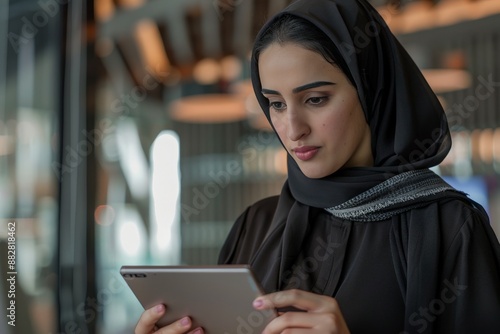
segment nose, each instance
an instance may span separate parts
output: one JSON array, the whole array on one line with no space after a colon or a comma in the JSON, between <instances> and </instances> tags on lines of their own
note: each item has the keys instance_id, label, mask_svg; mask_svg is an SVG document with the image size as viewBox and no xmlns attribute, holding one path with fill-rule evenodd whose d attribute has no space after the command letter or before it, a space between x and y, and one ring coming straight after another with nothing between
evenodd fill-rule
<instances>
[{"instance_id":1,"label":"nose","mask_svg":"<svg viewBox=\"0 0 500 334\"><path fill-rule=\"evenodd\" d=\"M289 110L287 116L287 135L289 139L293 141L297 141L310 133L310 128L306 119L300 112Z\"/></svg>"}]
</instances>

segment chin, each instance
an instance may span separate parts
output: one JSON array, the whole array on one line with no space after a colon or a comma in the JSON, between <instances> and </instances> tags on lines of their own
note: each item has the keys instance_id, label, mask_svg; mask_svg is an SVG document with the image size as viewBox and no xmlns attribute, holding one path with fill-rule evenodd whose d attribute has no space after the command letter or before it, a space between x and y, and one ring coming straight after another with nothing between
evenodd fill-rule
<instances>
[{"instance_id":1,"label":"chin","mask_svg":"<svg viewBox=\"0 0 500 334\"><path fill-rule=\"evenodd\" d=\"M337 169L332 171L328 170L329 171L322 170L303 168L301 168L302 173L307 177L313 179L319 179L330 175L337 171Z\"/></svg>"},{"instance_id":2,"label":"chin","mask_svg":"<svg viewBox=\"0 0 500 334\"><path fill-rule=\"evenodd\" d=\"M293 157L296 163L303 174L307 177L313 179L318 179L323 178L332 174L336 172L344 166L336 161L329 161L329 163L325 163L325 161L320 161L320 159L308 161L302 161Z\"/></svg>"}]
</instances>

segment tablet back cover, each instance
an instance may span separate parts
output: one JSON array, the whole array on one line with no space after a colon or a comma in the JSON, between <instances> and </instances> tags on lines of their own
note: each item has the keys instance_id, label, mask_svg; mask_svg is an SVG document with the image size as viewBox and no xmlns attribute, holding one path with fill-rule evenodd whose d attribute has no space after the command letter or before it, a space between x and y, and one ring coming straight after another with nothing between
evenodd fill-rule
<instances>
[{"instance_id":1,"label":"tablet back cover","mask_svg":"<svg viewBox=\"0 0 500 334\"><path fill-rule=\"evenodd\" d=\"M262 289L256 281L248 266L230 265L222 266L123 266L120 271L121 274L142 305L146 309L161 303L167 306L166 315L157 323L160 327L189 315L193 321L193 327L202 326L207 334L240 334L261 333L264 328L276 315L274 311L260 311L253 308L252 301L262 294Z\"/></svg>"}]
</instances>

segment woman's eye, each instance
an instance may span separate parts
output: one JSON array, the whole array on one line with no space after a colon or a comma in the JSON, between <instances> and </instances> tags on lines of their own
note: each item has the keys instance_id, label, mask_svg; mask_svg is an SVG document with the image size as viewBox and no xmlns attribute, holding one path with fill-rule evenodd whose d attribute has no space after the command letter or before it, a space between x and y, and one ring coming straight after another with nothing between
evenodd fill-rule
<instances>
[{"instance_id":1,"label":"woman's eye","mask_svg":"<svg viewBox=\"0 0 500 334\"><path fill-rule=\"evenodd\" d=\"M282 102L278 102L279 101L275 102L270 102L270 107L275 110L277 111L281 111L285 109L286 105Z\"/></svg>"},{"instance_id":2,"label":"woman's eye","mask_svg":"<svg viewBox=\"0 0 500 334\"><path fill-rule=\"evenodd\" d=\"M326 101L327 99L327 97L312 97L308 99L307 102L314 105L319 105Z\"/></svg>"}]
</instances>

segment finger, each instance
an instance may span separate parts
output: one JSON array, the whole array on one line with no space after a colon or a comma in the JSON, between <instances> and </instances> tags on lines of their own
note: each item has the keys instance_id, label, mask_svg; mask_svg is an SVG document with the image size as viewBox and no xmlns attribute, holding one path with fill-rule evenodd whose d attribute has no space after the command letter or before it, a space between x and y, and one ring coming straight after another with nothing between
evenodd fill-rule
<instances>
[{"instance_id":1,"label":"finger","mask_svg":"<svg viewBox=\"0 0 500 334\"><path fill-rule=\"evenodd\" d=\"M316 294L296 289L281 291L265 295L257 298L253 304L256 309L265 309L280 308L292 306L305 311L314 312L339 312L340 310L335 299L330 297Z\"/></svg>"},{"instance_id":2,"label":"finger","mask_svg":"<svg viewBox=\"0 0 500 334\"><path fill-rule=\"evenodd\" d=\"M287 330L286 333L300 333L300 330L314 330L320 333L336 333L343 325L343 318L332 313L322 313L320 314L316 313L294 312L289 312L274 319L268 324L262 334L268 334L281 333Z\"/></svg>"},{"instance_id":3,"label":"finger","mask_svg":"<svg viewBox=\"0 0 500 334\"><path fill-rule=\"evenodd\" d=\"M174 322L173 323L158 330L156 324L159 319L165 314L166 307L160 304L145 311L141 316L139 320L135 330L135 334L178 334L185 333L191 328L192 324L190 317L185 317Z\"/></svg>"},{"instance_id":4,"label":"finger","mask_svg":"<svg viewBox=\"0 0 500 334\"><path fill-rule=\"evenodd\" d=\"M203 334L205 333L203 329L200 327L199 327L195 329L194 330L189 332L188 334Z\"/></svg>"},{"instance_id":5,"label":"finger","mask_svg":"<svg viewBox=\"0 0 500 334\"><path fill-rule=\"evenodd\" d=\"M287 329L286 332L281 332L279 333L294 334L312 334L311 329L294 328L292 329ZM313 332L316 333L320 334L324 334L326 333L317 332ZM262 334L266 333L268 332L264 332Z\"/></svg>"},{"instance_id":6,"label":"finger","mask_svg":"<svg viewBox=\"0 0 500 334\"><path fill-rule=\"evenodd\" d=\"M165 306L160 304L153 307L143 312L136 326L135 330L135 334L148 334L153 332L155 327L156 322L165 314Z\"/></svg>"},{"instance_id":7,"label":"finger","mask_svg":"<svg viewBox=\"0 0 500 334\"><path fill-rule=\"evenodd\" d=\"M178 320L172 323L167 326L161 328L153 333L154 334L180 334L185 333L190 329L192 325L192 321L189 317L185 317L183 318ZM201 334L204 332L202 331L196 331L202 328L197 328L197 329L189 333Z\"/></svg>"}]
</instances>

